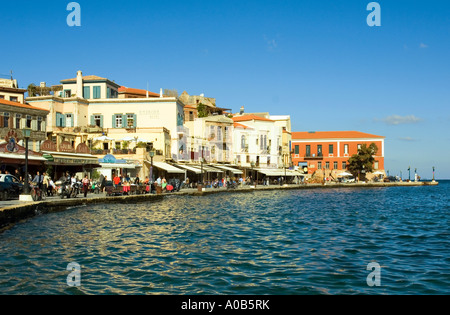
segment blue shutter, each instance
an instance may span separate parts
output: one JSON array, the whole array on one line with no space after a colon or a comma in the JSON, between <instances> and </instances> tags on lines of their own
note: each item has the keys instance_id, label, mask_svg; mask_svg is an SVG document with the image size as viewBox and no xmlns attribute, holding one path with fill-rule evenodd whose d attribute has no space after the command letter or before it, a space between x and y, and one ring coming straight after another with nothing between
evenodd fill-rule
<instances>
[{"instance_id":1,"label":"blue shutter","mask_svg":"<svg viewBox=\"0 0 450 315\"><path fill-rule=\"evenodd\" d=\"M83 90L83 98L88 99L90 99L90 87L88 86L86 87L84 87Z\"/></svg>"},{"instance_id":2,"label":"blue shutter","mask_svg":"<svg viewBox=\"0 0 450 315\"><path fill-rule=\"evenodd\" d=\"M93 114L90 118L90 124L91 126L95 126L95 117Z\"/></svg>"},{"instance_id":3,"label":"blue shutter","mask_svg":"<svg viewBox=\"0 0 450 315\"><path fill-rule=\"evenodd\" d=\"M127 116L128 115L124 114L122 116L122 128L128 128Z\"/></svg>"},{"instance_id":4,"label":"blue shutter","mask_svg":"<svg viewBox=\"0 0 450 315\"><path fill-rule=\"evenodd\" d=\"M100 118L100 127L103 128L103 115L101 115Z\"/></svg>"},{"instance_id":5,"label":"blue shutter","mask_svg":"<svg viewBox=\"0 0 450 315\"><path fill-rule=\"evenodd\" d=\"M117 128L115 124L115 119L116 115L113 115L112 118L112 128Z\"/></svg>"},{"instance_id":6,"label":"blue shutter","mask_svg":"<svg viewBox=\"0 0 450 315\"><path fill-rule=\"evenodd\" d=\"M135 114L133 114L133 127L136 128L137 126L137 115Z\"/></svg>"}]
</instances>

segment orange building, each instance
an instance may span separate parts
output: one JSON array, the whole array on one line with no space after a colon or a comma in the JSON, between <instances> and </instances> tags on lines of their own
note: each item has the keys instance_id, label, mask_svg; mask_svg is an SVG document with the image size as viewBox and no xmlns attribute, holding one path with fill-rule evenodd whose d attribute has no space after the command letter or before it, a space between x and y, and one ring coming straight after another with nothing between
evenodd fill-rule
<instances>
[{"instance_id":1,"label":"orange building","mask_svg":"<svg viewBox=\"0 0 450 315\"><path fill-rule=\"evenodd\" d=\"M375 157L374 170L384 171L384 143L385 137L356 131L331 131L329 132L292 132L292 158L294 166L298 166L305 171L307 167L308 174L313 174L318 170L325 170L326 176L339 174L346 170L351 156L357 153L360 146L364 144L368 146L374 142L379 149Z\"/></svg>"}]
</instances>

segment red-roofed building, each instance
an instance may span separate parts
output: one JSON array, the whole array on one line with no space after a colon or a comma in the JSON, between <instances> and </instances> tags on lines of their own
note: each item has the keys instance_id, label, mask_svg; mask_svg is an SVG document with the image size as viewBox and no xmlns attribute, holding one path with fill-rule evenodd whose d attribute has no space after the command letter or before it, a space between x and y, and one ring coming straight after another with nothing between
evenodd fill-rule
<instances>
[{"instance_id":1,"label":"red-roofed building","mask_svg":"<svg viewBox=\"0 0 450 315\"><path fill-rule=\"evenodd\" d=\"M375 157L374 170L384 171L384 152L385 148L384 143L385 137L356 131L326 131L324 132L292 132L292 158L294 165L303 169L307 168L308 174L314 174L317 170L322 170L319 175L332 176L333 177L346 170L351 156L357 153L360 146L364 144L368 145L375 143L378 149L377 155Z\"/></svg>"},{"instance_id":2,"label":"red-roofed building","mask_svg":"<svg viewBox=\"0 0 450 315\"><path fill-rule=\"evenodd\" d=\"M125 87L123 86L118 89L119 98L123 99L134 98L156 98L163 97L163 95L152 92L146 90L131 88Z\"/></svg>"}]
</instances>

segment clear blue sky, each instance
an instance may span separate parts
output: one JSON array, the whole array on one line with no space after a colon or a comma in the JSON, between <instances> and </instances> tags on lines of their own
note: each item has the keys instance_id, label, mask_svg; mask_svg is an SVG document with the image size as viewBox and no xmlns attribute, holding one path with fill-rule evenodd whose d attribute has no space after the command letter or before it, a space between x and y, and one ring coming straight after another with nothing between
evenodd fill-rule
<instances>
[{"instance_id":1,"label":"clear blue sky","mask_svg":"<svg viewBox=\"0 0 450 315\"><path fill-rule=\"evenodd\" d=\"M431 178L431 167L436 166L438 178L450 178L450 1L378 1L381 7L381 27L369 27L366 22L368 0L332 1L291 0L173 1L77 1L81 6L81 27L69 28L66 23L68 1L2 1L0 74L8 74L11 69L22 88L32 83L58 84L60 80L75 77L77 70L111 79L122 85L145 89L148 81L151 91L159 92L160 87L217 98L218 105L238 111L243 104L247 111L267 111L273 114L291 114L294 131L355 130L386 136L386 167L391 174L406 173L407 167L418 168L421 177Z\"/></svg>"}]
</instances>

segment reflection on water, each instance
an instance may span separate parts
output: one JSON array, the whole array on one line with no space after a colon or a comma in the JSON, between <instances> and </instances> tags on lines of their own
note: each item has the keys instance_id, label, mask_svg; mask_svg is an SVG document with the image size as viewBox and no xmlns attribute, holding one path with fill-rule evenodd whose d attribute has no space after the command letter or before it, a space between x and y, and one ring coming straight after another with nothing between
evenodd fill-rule
<instances>
[{"instance_id":1,"label":"reflection on water","mask_svg":"<svg viewBox=\"0 0 450 315\"><path fill-rule=\"evenodd\" d=\"M443 183L438 187L309 190L222 194L203 197L169 197L160 202L123 205L101 205L77 208L32 219L0 235L0 293L19 294L285 294L343 294L364 293L387 294L425 294L449 293L449 204L448 183ZM66 285L67 265L74 261L81 265L82 287L72 289ZM368 288L366 281L369 272L365 268L374 260L382 266L382 287Z\"/></svg>"}]
</instances>

